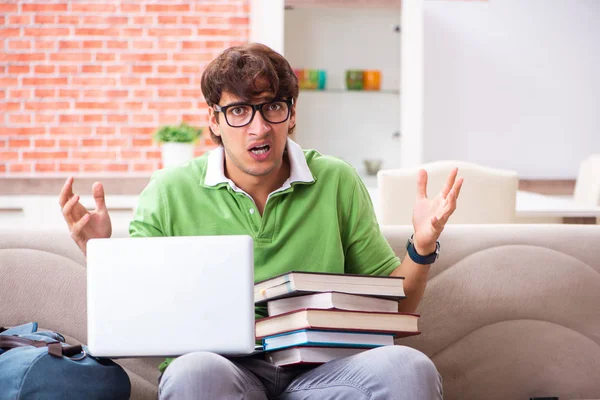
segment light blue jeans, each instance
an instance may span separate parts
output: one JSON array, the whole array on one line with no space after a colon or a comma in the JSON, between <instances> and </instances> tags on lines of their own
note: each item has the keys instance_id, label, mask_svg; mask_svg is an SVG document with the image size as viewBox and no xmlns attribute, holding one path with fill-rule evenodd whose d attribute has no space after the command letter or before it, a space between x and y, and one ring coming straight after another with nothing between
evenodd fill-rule
<instances>
[{"instance_id":1,"label":"light blue jeans","mask_svg":"<svg viewBox=\"0 0 600 400\"><path fill-rule=\"evenodd\" d=\"M419 400L442 399L442 385L441 378L431 360L421 352L405 346L385 346L366 351L356 355L331 361L316 367L304 365L285 367L277 367L256 356L251 357L227 358L213 353L203 352L192 353L179 357L170 364L161 379L159 386L159 400L212 399L236 399L259 400L274 399L289 400L312 399L318 400L331 399L373 400L404 399Z\"/></svg>"}]
</instances>

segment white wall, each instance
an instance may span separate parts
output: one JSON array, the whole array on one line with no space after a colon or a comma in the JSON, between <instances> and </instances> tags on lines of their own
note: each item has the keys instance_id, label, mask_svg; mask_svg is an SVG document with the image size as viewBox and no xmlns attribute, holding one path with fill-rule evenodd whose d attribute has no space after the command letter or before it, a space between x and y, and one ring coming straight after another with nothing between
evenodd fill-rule
<instances>
[{"instance_id":1,"label":"white wall","mask_svg":"<svg viewBox=\"0 0 600 400\"><path fill-rule=\"evenodd\" d=\"M285 55L293 68L326 69L328 89L344 89L345 69L378 69L382 71L382 89L398 90L400 78L400 35L393 31L393 26L400 23L400 9L363 9L300 8L285 11ZM323 153L338 156L351 163L359 172L363 172L363 159L379 158L384 160L384 167L393 168L399 166L400 150L400 140L391 136L400 129L399 98L398 93L338 92L302 91L299 97L298 106L296 140L305 148L315 148Z\"/></svg>"},{"instance_id":2,"label":"white wall","mask_svg":"<svg viewBox=\"0 0 600 400\"><path fill-rule=\"evenodd\" d=\"M424 162L440 159L462 159L494 167L515 169L524 178L575 178L580 160L592 153L600 153L600 22L600 0L526 0L458 1L425 0L424 21Z\"/></svg>"}]
</instances>

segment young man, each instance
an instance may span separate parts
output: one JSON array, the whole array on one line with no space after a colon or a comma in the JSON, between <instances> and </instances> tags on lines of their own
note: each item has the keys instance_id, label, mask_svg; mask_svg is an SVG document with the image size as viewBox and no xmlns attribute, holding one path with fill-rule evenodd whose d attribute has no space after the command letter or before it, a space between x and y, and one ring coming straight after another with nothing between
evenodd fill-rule
<instances>
[{"instance_id":1,"label":"young man","mask_svg":"<svg viewBox=\"0 0 600 400\"><path fill-rule=\"evenodd\" d=\"M130 227L131 237L236 234L252 235L255 245L255 280L262 280L292 270L404 276L407 299L400 303L400 311L415 312L424 291L430 264L439 250L437 239L455 208L462 181L453 170L440 194L431 200L426 195L427 174L423 169L419 174L417 198L413 213L414 235L408 257L400 263L380 231L367 190L353 168L341 160L301 148L287 137L295 129L298 82L290 66L282 56L262 44L249 44L228 49L207 66L202 78L202 91L209 107L210 133L218 148L181 166L158 171L140 196L138 206ZM191 353L163 363L159 394L160 399L208 398L281 399L363 398L368 399L436 399L442 396L441 381L433 363L422 353L404 346L385 346L318 366L276 367L257 357L227 358L208 352ZM111 226L104 202L102 184L94 183L93 192L97 206L96 211L88 213L73 193L71 177L61 192L59 201L74 240L85 253L87 240L96 237L110 237ZM257 309L257 316L264 316L264 309Z\"/></svg>"}]
</instances>

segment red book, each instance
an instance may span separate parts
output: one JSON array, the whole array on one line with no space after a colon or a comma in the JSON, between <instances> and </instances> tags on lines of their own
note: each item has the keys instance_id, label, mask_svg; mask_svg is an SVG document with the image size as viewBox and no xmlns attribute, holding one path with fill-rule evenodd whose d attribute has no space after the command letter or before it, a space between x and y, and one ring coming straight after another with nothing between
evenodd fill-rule
<instances>
[{"instance_id":1,"label":"red book","mask_svg":"<svg viewBox=\"0 0 600 400\"><path fill-rule=\"evenodd\" d=\"M313 329L347 331L378 332L392 333L399 337L412 336L420 333L418 329L418 314L406 313L370 312L329 309L302 309L270 317L262 318L256 321L255 327L257 339L285 332L303 329Z\"/></svg>"}]
</instances>

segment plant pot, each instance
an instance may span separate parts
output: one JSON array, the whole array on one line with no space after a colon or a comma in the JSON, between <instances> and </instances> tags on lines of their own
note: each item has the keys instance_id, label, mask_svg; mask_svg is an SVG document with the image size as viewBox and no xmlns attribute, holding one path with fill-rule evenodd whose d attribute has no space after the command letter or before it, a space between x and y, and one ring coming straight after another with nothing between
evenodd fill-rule
<instances>
[{"instance_id":1,"label":"plant pot","mask_svg":"<svg viewBox=\"0 0 600 400\"><path fill-rule=\"evenodd\" d=\"M180 164L193 159L194 155L194 143L166 142L162 144L162 163L164 168Z\"/></svg>"}]
</instances>

